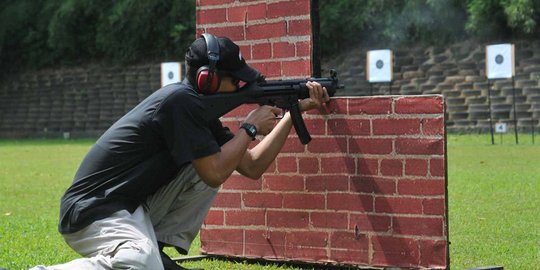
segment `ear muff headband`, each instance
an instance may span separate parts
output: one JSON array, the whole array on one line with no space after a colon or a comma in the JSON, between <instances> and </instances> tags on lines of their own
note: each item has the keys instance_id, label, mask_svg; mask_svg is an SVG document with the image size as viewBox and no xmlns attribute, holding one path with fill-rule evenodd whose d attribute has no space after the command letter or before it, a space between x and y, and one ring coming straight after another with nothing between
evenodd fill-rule
<instances>
[{"instance_id":1,"label":"ear muff headband","mask_svg":"<svg viewBox=\"0 0 540 270\"><path fill-rule=\"evenodd\" d=\"M202 66L197 72L197 84L198 90L202 93L206 94L210 94L214 93L218 90L220 85L221 79L217 72L216 65L220 58L219 45L217 38L213 35L206 33L202 34L202 36L205 40L207 48L207 55L209 62L209 66Z\"/></svg>"}]
</instances>

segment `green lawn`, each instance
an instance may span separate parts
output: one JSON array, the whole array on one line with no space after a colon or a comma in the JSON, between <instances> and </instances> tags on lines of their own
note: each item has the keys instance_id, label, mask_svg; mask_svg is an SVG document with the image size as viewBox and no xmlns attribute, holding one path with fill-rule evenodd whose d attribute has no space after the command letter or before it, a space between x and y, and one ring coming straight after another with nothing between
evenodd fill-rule
<instances>
[{"instance_id":1,"label":"green lawn","mask_svg":"<svg viewBox=\"0 0 540 270\"><path fill-rule=\"evenodd\" d=\"M500 138L496 137L497 145L491 146L489 136L471 135L450 135L448 139L449 189L449 218L451 263L452 269L461 269L479 266L502 265L507 269L539 269L540 256L540 215L538 209L540 205L540 142L532 146L530 136L520 136L520 145L515 145L512 136L505 136L501 146ZM0 141L0 266L9 269L26 269L37 264L52 264L65 262L78 257L63 241L56 229L59 199L71 181L77 167L92 142L87 140L76 140L72 141L52 140L5 141ZM264 266L218 261L189 262L186 266L198 266L207 269L296 269L291 267L271 265ZM199 243L195 243L189 254L197 255ZM172 250L168 250L169 254L176 255Z\"/></svg>"}]
</instances>

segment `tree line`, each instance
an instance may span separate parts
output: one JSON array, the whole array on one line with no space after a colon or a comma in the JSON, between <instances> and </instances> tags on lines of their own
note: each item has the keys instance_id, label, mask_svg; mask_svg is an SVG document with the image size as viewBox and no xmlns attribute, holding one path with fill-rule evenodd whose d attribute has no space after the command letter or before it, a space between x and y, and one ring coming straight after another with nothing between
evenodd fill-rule
<instances>
[{"instance_id":1,"label":"tree line","mask_svg":"<svg viewBox=\"0 0 540 270\"><path fill-rule=\"evenodd\" d=\"M175 59L182 60L185 48L192 42L195 33L195 0L155 0L151 1L131 0L20 0L16 1L0 0L0 69L1 73L54 66L73 65L92 62L101 63L120 63L124 64ZM519 38L534 38L539 32L538 23L540 19L540 0L409 0L405 1L385 0L318 0L320 13L320 31L321 49L323 58L338 54L339 50L359 44L368 45L386 44L399 45L410 44L441 45L469 38L484 40L503 40Z\"/></svg>"}]
</instances>

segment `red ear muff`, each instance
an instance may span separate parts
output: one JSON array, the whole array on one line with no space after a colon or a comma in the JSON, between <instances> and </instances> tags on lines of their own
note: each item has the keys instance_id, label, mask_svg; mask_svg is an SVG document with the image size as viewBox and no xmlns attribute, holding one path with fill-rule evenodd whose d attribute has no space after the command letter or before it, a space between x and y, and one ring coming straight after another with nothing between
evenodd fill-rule
<instances>
[{"instance_id":1,"label":"red ear muff","mask_svg":"<svg viewBox=\"0 0 540 270\"><path fill-rule=\"evenodd\" d=\"M212 94L216 92L219 88L220 87L221 79L219 75L215 72L210 72L209 67L207 66L202 66L197 72L197 88L199 92L199 93L206 94Z\"/></svg>"}]
</instances>

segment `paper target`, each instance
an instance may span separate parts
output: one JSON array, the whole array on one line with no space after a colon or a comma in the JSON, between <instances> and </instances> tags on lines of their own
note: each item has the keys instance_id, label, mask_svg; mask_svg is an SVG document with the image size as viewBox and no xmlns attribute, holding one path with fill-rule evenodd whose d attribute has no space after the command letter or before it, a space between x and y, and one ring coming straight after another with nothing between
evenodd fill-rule
<instances>
[{"instance_id":1,"label":"paper target","mask_svg":"<svg viewBox=\"0 0 540 270\"><path fill-rule=\"evenodd\" d=\"M486 74L488 79L493 79L512 78L515 73L514 44L498 44L496 45L492 45L486 46Z\"/></svg>"},{"instance_id":2,"label":"paper target","mask_svg":"<svg viewBox=\"0 0 540 270\"><path fill-rule=\"evenodd\" d=\"M367 63L366 72L366 77L369 82L391 82L393 78L393 64L392 51L387 49L383 50L373 50L367 52L367 58L366 65Z\"/></svg>"},{"instance_id":3,"label":"paper target","mask_svg":"<svg viewBox=\"0 0 540 270\"><path fill-rule=\"evenodd\" d=\"M496 133L506 133L507 131L507 124L505 123L496 123L496 127L495 129Z\"/></svg>"},{"instance_id":4,"label":"paper target","mask_svg":"<svg viewBox=\"0 0 540 270\"><path fill-rule=\"evenodd\" d=\"M164 62L166 63L161 63L161 86L163 86L181 81L181 64L178 62Z\"/></svg>"}]
</instances>

